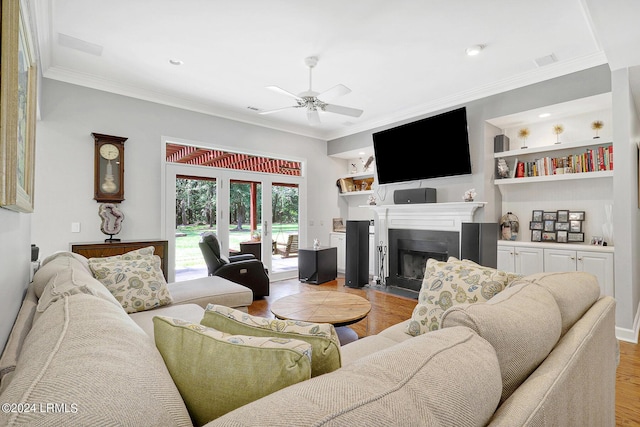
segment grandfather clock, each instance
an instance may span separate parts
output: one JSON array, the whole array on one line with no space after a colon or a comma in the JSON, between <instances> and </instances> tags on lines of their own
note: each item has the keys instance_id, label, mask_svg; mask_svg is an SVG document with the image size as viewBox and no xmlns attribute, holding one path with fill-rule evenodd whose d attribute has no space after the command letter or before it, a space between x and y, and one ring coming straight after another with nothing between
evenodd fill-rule
<instances>
[{"instance_id":1,"label":"grandfather clock","mask_svg":"<svg viewBox=\"0 0 640 427\"><path fill-rule=\"evenodd\" d=\"M95 141L94 185L94 198L97 202L104 203L121 203L124 199L124 142L129 138L101 134L97 133L91 133Z\"/></svg>"}]
</instances>

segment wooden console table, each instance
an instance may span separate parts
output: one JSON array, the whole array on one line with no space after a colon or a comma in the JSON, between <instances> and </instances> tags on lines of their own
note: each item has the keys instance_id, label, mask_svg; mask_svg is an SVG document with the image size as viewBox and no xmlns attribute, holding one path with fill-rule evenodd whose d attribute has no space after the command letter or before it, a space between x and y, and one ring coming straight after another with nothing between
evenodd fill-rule
<instances>
[{"instance_id":1,"label":"wooden console table","mask_svg":"<svg viewBox=\"0 0 640 427\"><path fill-rule=\"evenodd\" d=\"M79 254L87 258L102 257L121 255L127 252L151 246L155 247L154 254L159 256L161 260L161 268L166 279L168 276L168 265L167 261L168 255L168 241L164 240L141 240L137 241L103 242L75 243L71 243L70 248L71 252Z\"/></svg>"}]
</instances>

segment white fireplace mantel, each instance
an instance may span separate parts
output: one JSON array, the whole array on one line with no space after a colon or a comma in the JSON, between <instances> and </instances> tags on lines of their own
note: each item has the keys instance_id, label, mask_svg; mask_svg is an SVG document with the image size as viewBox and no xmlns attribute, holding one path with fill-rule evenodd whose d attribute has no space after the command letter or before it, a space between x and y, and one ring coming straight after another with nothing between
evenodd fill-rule
<instances>
[{"instance_id":1,"label":"white fireplace mantel","mask_svg":"<svg viewBox=\"0 0 640 427\"><path fill-rule=\"evenodd\" d=\"M473 222L474 213L478 208L482 208L487 202L453 202L451 203L432 203L389 205L373 205L367 206L375 211L378 218L377 227L380 234L378 238L386 242L389 229L408 229L431 230L460 231L463 222Z\"/></svg>"},{"instance_id":2,"label":"white fireplace mantel","mask_svg":"<svg viewBox=\"0 0 640 427\"><path fill-rule=\"evenodd\" d=\"M431 203L388 205L372 205L362 206L374 210L377 215L376 226L376 244L382 247L388 247L389 229L437 230L459 232L461 239L462 223L474 222L474 214L476 210L485 206L487 202L451 202L449 203ZM388 273L388 258L384 259L384 271ZM380 269L378 260L375 268Z\"/></svg>"}]
</instances>

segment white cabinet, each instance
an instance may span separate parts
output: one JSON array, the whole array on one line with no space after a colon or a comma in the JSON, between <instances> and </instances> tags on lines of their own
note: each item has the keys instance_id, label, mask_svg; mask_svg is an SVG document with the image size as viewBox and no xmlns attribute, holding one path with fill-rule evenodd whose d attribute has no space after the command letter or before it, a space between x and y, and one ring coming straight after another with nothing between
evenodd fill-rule
<instances>
[{"instance_id":1,"label":"white cabinet","mask_svg":"<svg viewBox=\"0 0 640 427\"><path fill-rule=\"evenodd\" d=\"M345 273L346 257L346 233L334 232L330 234L330 246L337 248L337 270L342 273ZM369 234L369 275L375 275L375 261L377 254L377 250L374 242L375 238L374 234Z\"/></svg>"},{"instance_id":2,"label":"white cabinet","mask_svg":"<svg viewBox=\"0 0 640 427\"><path fill-rule=\"evenodd\" d=\"M523 247L508 245L498 245L497 267L498 269L519 274L528 275L541 272L544 268L543 257L543 251L541 248L527 247Z\"/></svg>"},{"instance_id":3,"label":"white cabinet","mask_svg":"<svg viewBox=\"0 0 640 427\"><path fill-rule=\"evenodd\" d=\"M587 272L596 276L601 289L601 293L605 295L614 296L614 248L610 246L605 247L585 245L554 243L498 241L497 268L501 270L526 275L543 272L554 272L577 271Z\"/></svg>"},{"instance_id":4,"label":"white cabinet","mask_svg":"<svg viewBox=\"0 0 640 427\"><path fill-rule=\"evenodd\" d=\"M346 256L346 234L337 232L338 233L330 233L330 246L337 248L337 270L343 274L345 270Z\"/></svg>"},{"instance_id":5,"label":"white cabinet","mask_svg":"<svg viewBox=\"0 0 640 427\"><path fill-rule=\"evenodd\" d=\"M595 275L601 288L601 294L614 296L614 266L613 253L578 250L548 249L544 249L544 259L545 271L553 272L556 271L582 271Z\"/></svg>"}]
</instances>

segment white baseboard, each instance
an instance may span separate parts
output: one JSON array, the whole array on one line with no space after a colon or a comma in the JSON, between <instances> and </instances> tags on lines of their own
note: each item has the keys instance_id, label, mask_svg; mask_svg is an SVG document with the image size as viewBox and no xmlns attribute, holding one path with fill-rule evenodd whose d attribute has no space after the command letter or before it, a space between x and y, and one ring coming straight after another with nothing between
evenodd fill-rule
<instances>
[{"instance_id":1,"label":"white baseboard","mask_svg":"<svg viewBox=\"0 0 640 427\"><path fill-rule=\"evenodd\" d=\"M640 305L639 305L635 316L632 329L615 327L616 337L620 340L628 342L635 344L638 344L638 337L640 329Z\"/></svg>"}]
</instances>

